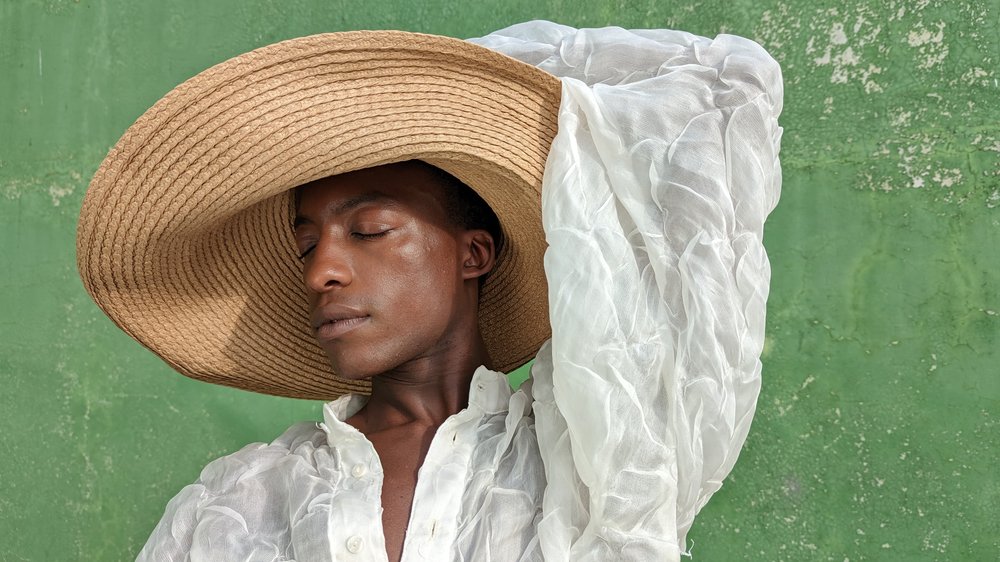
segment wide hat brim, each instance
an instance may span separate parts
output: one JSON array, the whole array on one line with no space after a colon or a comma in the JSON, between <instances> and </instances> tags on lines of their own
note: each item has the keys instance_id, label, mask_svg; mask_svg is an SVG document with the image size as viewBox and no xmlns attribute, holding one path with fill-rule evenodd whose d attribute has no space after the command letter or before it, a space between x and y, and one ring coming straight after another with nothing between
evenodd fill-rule
<instances>
[{"instance_id":1,"label":"wide hat brim","mask_svg":"<svg viewBox=\"0 0 1000 562\"><path fill-rule=\"evenodd\" d=\"M273 395L328 400L348 392L369 392L369 383L342 379L335 374L309 327L307 302L291 230L292 212L291 188L326 176L416 158L444 169L474 188L496 212L504 228L505 248L481 292L480 325L495 368L508 371L528 362L550 334L543 263L545 245L540 212L541 183L548 151L557 128L560 81L545 72L478 45L451 38L394 31L366 31L316 35L270 45L223 62L182 83L154 105L128 129L97 170L84 199L77 234L78 267L88 293L119 327L183 374L196 379Z\"/></svg>"}]
</instances>

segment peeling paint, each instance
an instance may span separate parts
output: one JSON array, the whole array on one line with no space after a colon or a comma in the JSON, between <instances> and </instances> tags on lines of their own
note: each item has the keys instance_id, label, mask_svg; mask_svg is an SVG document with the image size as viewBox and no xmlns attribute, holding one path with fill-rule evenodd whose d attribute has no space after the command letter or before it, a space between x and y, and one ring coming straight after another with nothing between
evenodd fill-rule
<instances>
[{"instance_id":1,"label":"peeling paint","mask_svg":"<svg viewBox=\"0 0 1000 562\"><path fill-rule=\"evenodd\" d=\"M74 193L74 186L62 186L50 185L48 190L53 206L58 207L64 198Z\"/></svg>"},{"instance_id":2,"label":"peeling paint","mask_svg":"<svg viewBox=\"0 0 1000 562\"><path fill-rule=\"evenodd\" d=\"M944 39L944 35L943 31L945 26L945 22L936 22L937 32L935 33L925 28L921 22L916 29L909 32L907 40L908 44L912 47L916 47L930 43L938 44L942 43Z\"/></svg>"},{"instance_id":3,"label":"peeling paint","mask_svg":"<svg viewBox=\"0 0 1000 562\"><path fill-rule=\"evenodd\" d=\"M916 47L920 58L918 68L926 70L933 68L943 63L948 56L949 48L944 39L945 22L939 21L932 25L933 29L929 29L919 22L916 27L910 31L907 37L907 42L910 47Z\"/></svg>"},{"instance_id":4,"label":"peeling paint","mask_svg":"<svg viewBox=\"0 0 1000 562\"><path fill-rule=\"evenodd\" d=\"M827 36L827 43L818 56L813 56L812 61L815 66L831 66L830 84L847 84L853 81L860 82L863 86L866 93L880 93L885 89L872 77L882 73L885 69L873 63L865 63L861 54L868 46L876 43L882 32L882 26L872 25L865 13L859 13L851 27L850 37L846 30L847 26L844 21L831 21ZM820 52L815 35L807 40L805 51L808 55Z\"/></svg>"},{"instance_id":5,"label":"peeling paint","mask_svg":"<svg viewBox=\"0 0 1000 562\"><path fill-rule=\"evenodd\" d=\"M46 193L53 207L59 207L65 198L73 196L77 189L85 183L81 173L75 170L71 170L67 172L50 174L39 177L15 178L7 178L0 186L0 192L6 200L17 200L36 195L41 192Z\"/></svg>"}]
</instances>

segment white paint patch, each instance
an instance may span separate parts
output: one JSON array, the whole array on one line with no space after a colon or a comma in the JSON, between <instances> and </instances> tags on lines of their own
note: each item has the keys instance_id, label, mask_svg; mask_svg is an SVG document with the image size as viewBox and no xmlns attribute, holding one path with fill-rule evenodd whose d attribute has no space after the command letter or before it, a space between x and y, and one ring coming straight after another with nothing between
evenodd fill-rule
<instances>
[{"instance_id":1,"label":"white paint patch","mask_svg":"<svg viewBox=\"0 0 1000 562\"><path fill-rule=\"evenodd\" d=\"M939 44L943 42L944 35L943 30L945 26L945 22L938 22L938 28L936 33L925 28L922 23L918 24L918 28L910 31L908 35L908 43L912 48L931 43Z\"/></svg>"},{"instance_id":2,"label":"white paint patch","mask_svg":"<svg viewBox=\"0 0 1000 562\"><path fill-rule=\"evenodd\" d=\"M8 180L0 187L0 191L7 200L14 200L20 198L21 194L21 183L17 180Z\"/></svg>"},{"instance_id":3,"label":"white paint patch","mask_svg":"<svg viewBox=\"0 0 1000 562\"><path fill-rule=\"evenodd\" d=\"M801 36L802 20L785 3L781 3L773 10L765 10L761 15L760 23L756 27L752 38L774 53L784 68L789 69L794 68L794 62L790 60L782 60L781 54L785 45L798 41ZM792 79L792 84L799 78L797 74Z\"/></svg>"},{"instance_id":4,"label":"white paint patch","mask_svg":"<svg viewBox=\"0 0 1000 562\"><path fill-rule=\"evenodd\" d=\"M992 192L988 197L987 201L986 206L991 209L996 208L1000 205L1000 188ZM987 311L988 314L993 311Z\"/></svg>"},{"instance_id":5,"label":"white paint patch","mask_svg":"<svg viewBox=\"0 0 1000 562\"><path fill-rule=\"evenodd\" d=\"M846 84L852 76L851 67L857 66L861 59L854 53L853 48L849 46L837 55L833 57L833 71L831 77L831 83L841 83Z\"/></svg>"},{"instance_id":6,"label":"white paint patch","mask_svg":"<svg viewBox=\"0 0 1000 562\"><path fill-rule=\"evenodd\" d=\"M991 80L989 80L991 73L984 69L979 67L974 67L963 73L961 77L961 81L968 85L979 85L986 86L990 84Z\"/></svg>"},{"instance_id":7,"label":"white paint patch","mask_svg":"<svg viewBox=\"0 0 1000 562\"><path fill-rule=\"evenodd\" d=\"M946 530L937 528L932 528L924 537L922 541L922 550L927 551L936 551L940 553L945 553L947 550L950 543L950 536Z\"/></svg>"},{"instance_id":8,"label":"white paint patch","mask_svg":"<svg viewBox=\"0 0 1000 562\"><path fill-rule=\"evenodd\" d=\"M900 111L891 117L891 124L896 127L903 127L908 126L911 120L912 115L912 111Z\"/></svg>"},{"instance_id":9,"label":"white paint patch","mask_svg":"<svg viewBox=\"0 0 1000 562\"><path fill-rule=\"evenodd\" d=\"M866 93L879 93L883 92L882 86L870 78L873 74L882 74L883 68L870 64L867 69L861 70L860 73L859 78L862 82Z\"/></svg>"},{"instance_id":10,"label":"white paint patch","mask_svg":"<svg viewBox=\"0 0 1000 562\"><path fill-rule=\"evenodd\" d=\"M847 43L847 37L845 32L843 23L838 22L833 24L830 34L830 41L832 45L843 45Z\"/></svg>"},{"instance_id":11,"label":"white paint patch","mask_svg":"<svg viewBox=\"0 0 1000 562\"><path fill-rule=\"evenodd\" d=\"M971 144L978 147L981 150L992 152L1000 153L1000 139L990 136L983 136L982 134L978 134L972 141Z\"/></svg>"},{"instance_id":12,"label":"white paint patch","mask_svg":"<svg viewBox=\"0 0 1000 562\"><path fill-rule=\"evenodd\" d=\"M827 34L827 44L822 47L817 47L815 36L810 38L806 46L806 54L811 55L813 64L820 66L832 65L830 81L835 84L861 83L866 93L880 93L885 90L873 77L884 72L882 67L863 61L865 49L874 47L881 52L882 46L878 38L881 33L881 26L873 25L872 21L880 21L877 14L870 9L862 7L852 25L848 26L847 22L833 21L828 23Z\"/></svg>"},{"instance_id":13,"label":"white paint patch","mask_svg":"<svg viewBox=\"0 0 1000 562\"><path fill-rule=\"evenodd\" d=\"M48 192L51 198L53 206L59 206L63 198L73 193L74 189L72 186L60 186L52 185L48 187Z\"/></svg>"},{"instance_id":14,"label":"white paint patch","mask_svg":"<svg viewBox=\"0 0 1000 562\"><path fill-rule=\"evenodd\" d=\"M860 62L860 58L855 54L852 47L847 47L840 57L843 64L855 66Z\"/></svg>"},{"instance_id":15,"label":"white paint patch","mask_svg":"<svg viewBox=\"0 0 1000 562\"><path fill-rule=\"evenodd\" d=\"M948 188L956 185L961 182L963 176L960 169L956 168L945 170L939 170L935 172L933 178L941 187Z\"/></svg>"},{"instance_id":16,"label":"white paint patch","mask_svg":"<svg viewBox=\"0 0 1000 562\"><path fill-rule=\"evenodd\" d=\"M919 23L908 33L907 40L908 45L917 49L917 53L921 57L918 61L918 68L925 70L930 69L941 64L946 58L950 50L944 39L944 30L946 26L945 21L939 21L932 25L932 29L927 28L923 23Z\"/></svg>"},{"instance_id":17,"label":"white paint patch","mask_svg":"<svg viewBox=\"0 0 1000 562\"><path fill-rule=\"evenodd\" d=\"M78 185L81 179L81 174L75 170L69 173L71 181L70 183L63 185L50 185L48 188L48 192L52 201L53 206L58 207L63 199L73 193L76 185Z\"/></svg>"},{"instance_id":18,"label":"white paint patch","mask_svg":"<svg viewBox=\"0 0 1000 562\"><path fill-rule=\"evenodd\" d=\"M814 59L814 63L819 66L828 65L831 61L831 47L827 46L822 56Z\"/></svg>"}]
</instances>

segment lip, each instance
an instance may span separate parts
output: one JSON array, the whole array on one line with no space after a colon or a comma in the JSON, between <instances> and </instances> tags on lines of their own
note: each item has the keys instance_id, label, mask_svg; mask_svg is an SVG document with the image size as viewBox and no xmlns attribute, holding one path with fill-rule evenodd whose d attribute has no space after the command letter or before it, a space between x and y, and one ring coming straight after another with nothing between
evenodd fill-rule
<instances>
[{"instance_id":1,"label":"lip","mask_svg":"<svg viewBox=\"0 0 1000 562\"><path fill-rule=\"evenodd\" d=\"M316 309L311 316L311 324L318 338L322 340L330 340L338 338L360 327L370 320L370 315L356 309L340 305L327 305Z\"/></svg>"},{"instance_id":2,"label":"lip","mask_svg":"<svg viewBox=\"0 0 1000 562\"><path fill-rule=\"evenodd\" d=\"M358 328L368 322L370 317L366 316L359 316L361 317L346 318L338 320L331 320L320 325L316 330L317 337L322 340L332 340L340 337Z\"/></svg>"}]
</instances>

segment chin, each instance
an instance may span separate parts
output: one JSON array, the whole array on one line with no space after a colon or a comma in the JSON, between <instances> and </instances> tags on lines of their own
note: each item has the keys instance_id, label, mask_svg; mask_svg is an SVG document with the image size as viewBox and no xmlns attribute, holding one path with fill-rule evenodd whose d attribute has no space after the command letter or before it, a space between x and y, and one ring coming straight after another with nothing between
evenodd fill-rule
<instances>
[{"instance_id":1,"label":"chin","mask_svg":"<svg viewBox=\"0 0 1000 562\"><path fill-rule=\"evenodd\" d=\"M355 361L344 361L331 358L330 363L337 376L343 379L354 381L362 381L369 380L379 374L379 370Z\"/></svg>"},{"instance_id":2,"label":"chin","mask_svg":"<svg viewBox=\"0 0 1000 562\"><path fill-rule=\"evenodd\" d=\"M352 381L362 381L369 380L397 366L388 361L380 360L371 353L363 350L335 350L325 349L327 356L334 371L340 378Z\"/></svg>"},{"instance_id":3,"label":"chin","mask_svg":"<svg viewBox=\"0 0 1000 562\"><path fill-rule=\"evenodd\" d=\"M406 338L395 333L385 337L379 333L366 333L361 337L347 337L329 341L319 341L335 373L341 378L353 381L368 381L380 375L395 371L422 357L427 357L434 344L412 338Z\"/></svg>"}]
</instances>

